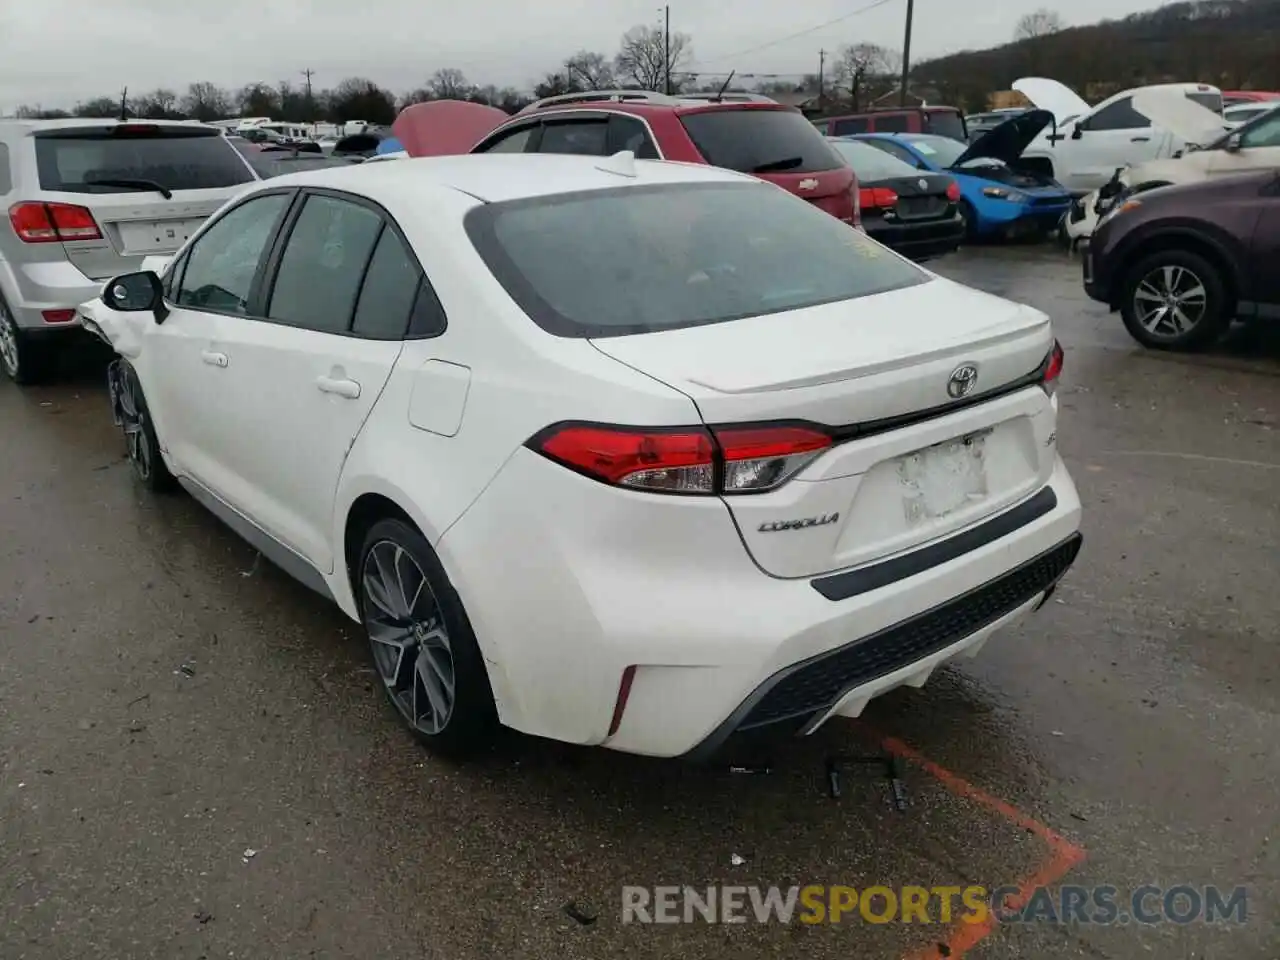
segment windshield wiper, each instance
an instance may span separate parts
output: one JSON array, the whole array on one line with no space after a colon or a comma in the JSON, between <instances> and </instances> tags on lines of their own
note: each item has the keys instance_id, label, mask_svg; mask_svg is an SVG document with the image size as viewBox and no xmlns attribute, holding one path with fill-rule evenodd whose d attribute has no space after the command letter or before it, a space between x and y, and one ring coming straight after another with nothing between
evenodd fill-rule
<instances>
[{"instance_id":1,"label":"windshield wiper","mask_svg":"<svg viewBox=\"0 0 1280 960\"><path fill-rule=\"evenodd\" d=\"M752 169L751 173L756 173L779 172L795 168L802 165L804 161L803 157L795 156L758 165Z\"/></svg>"},{"instance_id":2,"label":"windshield wiper","mask_svg":"<svg viewBox=\"0 0 1280 960\"><path fill-rule=\"evenodd\" d=\"M91 178L83 181L86 185L131 188L158 192L166 199L172 199L172 193L170 189L155 181L147 179L117 178Z\"/></svg>"}]
</instances>

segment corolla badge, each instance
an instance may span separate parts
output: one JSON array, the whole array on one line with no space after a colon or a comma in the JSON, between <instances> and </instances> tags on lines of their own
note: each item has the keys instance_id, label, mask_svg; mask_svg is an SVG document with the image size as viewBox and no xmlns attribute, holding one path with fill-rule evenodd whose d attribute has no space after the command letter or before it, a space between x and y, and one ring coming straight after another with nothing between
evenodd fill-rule
<instances>
[{"instance_id":1,"label":"corolla badge","mask_svg":"<svg viewBox=\"0 0 1280 960\"><path fill-rule=\"evenodd\" d=\"M819 184L818 180L813 178L808 178L799 182L798 189L805 191L813 190L817 188Z\"/></svg>"},{"instance_id":2,"label":"corolla badge","mask_svg":"<svg viewBox=\"0 0 1280 960\"><path fill-rule=\"evenodd\" d=\"M971 393L976 385L978 377L978 369L975 363L964 363L957 367L950 375L947 385L947 392L950 397L957 399L963 398Z\"/></svg>"},{"instance_id":3,"label":"corolla badge","mask_svg":"<svg viewBox=\"0 0 1280 960\"><path fill-rule=\"evenodd\" d=\"M766 522L759 525L758 531L762 533L777 532L806 529L836 523L841 515L837 512L824 515L788 520Z\"/></svg>"}]
</instances>

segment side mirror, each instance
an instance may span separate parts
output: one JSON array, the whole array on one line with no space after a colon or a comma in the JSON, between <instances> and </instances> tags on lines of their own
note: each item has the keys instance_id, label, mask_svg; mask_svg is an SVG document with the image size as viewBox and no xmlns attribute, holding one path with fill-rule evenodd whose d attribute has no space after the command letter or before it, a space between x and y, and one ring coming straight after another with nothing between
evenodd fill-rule
<instances>
[{"instance_id":1,"label":"side mirror","mask_svg":"<svg viewBox=\"0 0 1280 960\"><path fill-rule=\"evenodd\" d=\"M169 315L163 300L163 286L157 274L149 270L119 276L109 281L105 286L102 293L103 303L110 309L120 312L140 312L149 311L154 314L157 323L161 323Z\"/></svg>"},{"instance_id":2,"label":"side mirror","mask_svg":"<svg viewBox=\"0 0 1280 960\"><path fill-rule=\"evenodd\" d=\"M1241 133L1233 133L1225 140L1224 149L1229 152L1237 152L1242 149L1243 144Z\"/></svg>"},{"instance_id":3,"label":"side mirror","mask_svg":"<svg viewBox=\"0 0 1280 960\"><path fill-rule=\"evenodd\" d=\"M1076 125L1073 129L1071 135L1071 139L1078 140L1082 138L1084 130L1084 127L1080 125Z\"/></svg>"}]
</instances>

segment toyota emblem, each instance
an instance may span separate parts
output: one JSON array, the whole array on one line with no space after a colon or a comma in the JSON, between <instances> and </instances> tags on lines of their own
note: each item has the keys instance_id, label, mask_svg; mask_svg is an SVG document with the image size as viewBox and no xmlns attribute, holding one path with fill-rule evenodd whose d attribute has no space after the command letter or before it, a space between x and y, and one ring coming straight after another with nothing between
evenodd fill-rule
<instances>
[{"instance_id":1,"label":"toyota emblem","mask_svg":"<svg viewBox=\"0 0 1280 960\"><path fill-rule=\"evenodd\" d=\"M947 385L947 394L954 399L960 399L970 394L976 385L978 374L978 367L972 363L964 363L956 368L950 375Z\"/></svg>"},{"instance_id":2,"label":"toyota emblem","mask_svg":"<svg viewBox=\"0 0 1280 960\"><path fill-rule=\"evenodd\" d=\"M928 181L922 178L918 181L918 185L921 190L926 190L928 187Z\"/></svg>"}]
</instances>

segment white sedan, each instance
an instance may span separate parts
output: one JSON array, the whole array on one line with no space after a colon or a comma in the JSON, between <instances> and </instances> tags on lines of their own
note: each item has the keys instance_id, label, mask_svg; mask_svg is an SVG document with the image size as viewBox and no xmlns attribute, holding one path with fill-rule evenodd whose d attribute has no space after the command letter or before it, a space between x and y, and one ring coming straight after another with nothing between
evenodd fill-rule
<instances>
[{"instance_id":1,"label":"white sedan","mask_svg":"<svg viewBox=\"0 0 1280 960\"><path fill-rule=\"evenodd\" d=\"M834 715L857 715L870 698L902 684L921 685L939 664L968 653L1043 603L1079 551L1080 499L1055 446L1060 352L1045 314L933 276L803 200L757 179L704 166L640 161L616 156L470 155L311 171L258 183L214 216L163 270L116 277L83 319L116 347L112 400L138 477L157 490L176 481L281 567L363 623L385 692L410 730L439 751L460 756L481 745L499 723L539 736L657 756L719 756L743 730L808 734Z\"/></svg>"}]
</instances>

